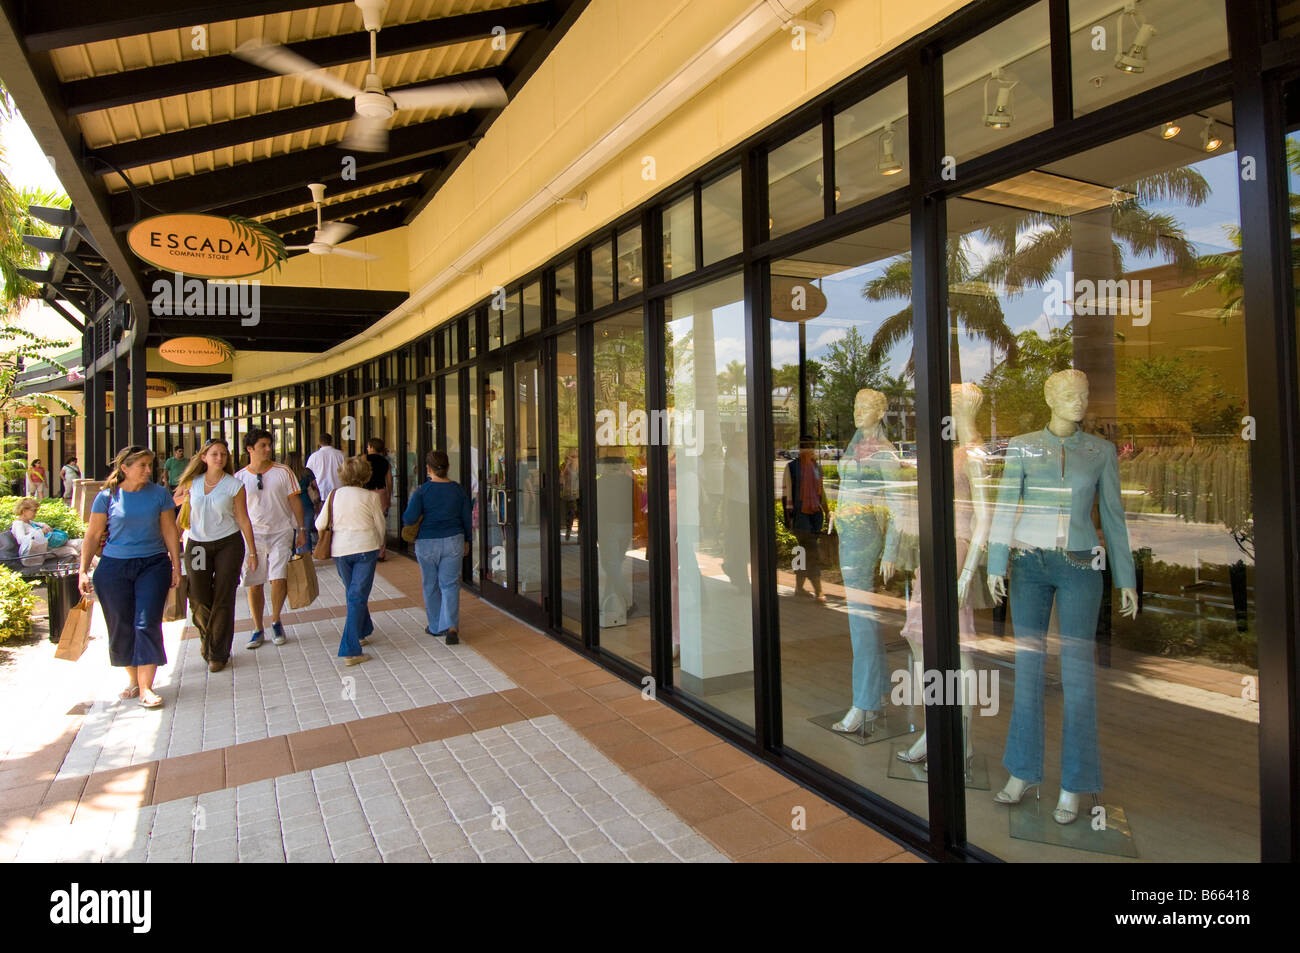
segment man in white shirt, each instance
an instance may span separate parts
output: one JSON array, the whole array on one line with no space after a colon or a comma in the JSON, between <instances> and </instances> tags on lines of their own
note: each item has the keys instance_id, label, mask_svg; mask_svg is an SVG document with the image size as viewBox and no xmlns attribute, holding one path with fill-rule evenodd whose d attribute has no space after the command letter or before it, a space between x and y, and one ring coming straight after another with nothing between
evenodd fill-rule
<instances>
[{"instance_id":1,"label":"man in white shirt","mask_svg":"<svg viewBox=\"0 0 1300 953\"><path fill-rule=\"evenodd\" d=\"M249 464L234 475L244 484L248 513L253 531L254 545L258 558L256 570L245 572L242 584L248 588L249 608L256 628L246 648L255 649L263 644L264 584L269 580L271 588L273 643L280 646L287 641L280 617L287 595L287 563L295 548L305 545L306 537L299 482L288 466L272 462L273 445L272 436L266 429L254 429L245 436L244 444L249 456Z\"/></svg>"},{"instance_id":2,"label":"man in white shirt","mask_svg":"<svg viewBox=\"0 0 1300 953\"><path fill-rule=\"evenodd\" d=\"M344 453L332 446L332 437L328 432L320 435L320 447L306 460L306 466L314 474L322 502L326 499L331 491L339 486L339 474L345 459Z\"/></svg>"}]
</instances>

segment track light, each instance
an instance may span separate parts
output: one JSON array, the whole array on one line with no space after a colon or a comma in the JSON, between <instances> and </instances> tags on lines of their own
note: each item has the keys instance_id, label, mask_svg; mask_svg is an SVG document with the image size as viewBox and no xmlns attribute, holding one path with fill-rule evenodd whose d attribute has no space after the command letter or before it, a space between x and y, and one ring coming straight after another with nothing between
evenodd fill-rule
<instances>
[{"instance_id":1,"label":"track light","mask_svg":"<svg viewBox=\"0 0 1300 953\"><path fill-rule=\"evenodd\" d=\"M1219 149L1223 144L1223 138L1217 133L1213 117L1207 119L1206 126L1202 133L1201 140L1204 151L1209 152L1213 152Z\"/></svg>"},{"instance_id":2,"label":"track light","mask_svg":"<svg viewBox=\"0 0 1300 953\"><path fill-rule=\"evenodd\" d=\"M886 123L879 141L879 157L877 167L879 174L887 176L897 174L902 171L902 166L896 157L894 151L894 133L892 129L892 123Z\"/></svg>"},{"instance_id":3,"label":"track light","mask_svg":"<svg viewBox=\"0 0 1300 953\"><path fill-rule=\"evenodd\" d=\"M1163 139L1168 140L1172 139L1178 135L1181 131L1181 127L1175 122L1170 121L1163 124L1161 131L1161 135Z\"/></svg>"},{"instance_id":4,"label":"track light","mask_svg":"<svg viewBox=\"0 0 1300 953\"><path fill-rule=\"evenodd\" d=\"M1134 2L1128 4L1119 16L1117 28L1118 32L1118 47L1120 51L1115 57L1114 64L1117 69L1131 73L1144 73L1147 63L1147 51L1150 41L1157 31L1139 15ZM1126 49L1124 45L1124 20L1130 17L1137 27L1137 33L1131 46Z\"/></svg>"},{"instance_id":5,"label":"track light","mask_svg":"<svg viewBox=\"0 0 1300 953\"><path fill-rule=\"evenodd\" d=\"M1014 120L1013 110L1012 91L1019 82L1008 74L1004 74L1000 67L993 70L983 89L984 117L984 125L989 128L1002 129L1009 128ZM995 107L990 111L989 104L989 92L991 84L996 84L997 93Z\"/></svg>"}]
</instances>

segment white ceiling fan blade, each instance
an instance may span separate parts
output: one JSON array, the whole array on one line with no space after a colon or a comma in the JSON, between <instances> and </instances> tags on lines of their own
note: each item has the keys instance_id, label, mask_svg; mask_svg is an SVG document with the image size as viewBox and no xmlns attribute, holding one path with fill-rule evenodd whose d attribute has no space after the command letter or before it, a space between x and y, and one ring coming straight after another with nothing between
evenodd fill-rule
<instances>
[{"instance_id":1,"label":"white ceiling fan blade","mask_svg":"<svg viewBox=\"0 0 1300 953\"><path fill-rule=\"evenodd\" d=\"M378 260L380 256L372 254L346 249L336 248L332 248L330 254L361 260Z\"/></svg>"},{"instance_id":2,"label":"white ceiling fan blade","mask_svg":"<svg viewBox=\"0 0 1300 953\"><path fill-rule=\"evenodd\" d=\"M501 83L493 78L444 83L405 90L390 91L388 95L395 101L399 109L417 109L446 107L475 108L500 107L506 105L508 97Z\"/></svg>"},{"instance_id":3,"label":"white ceiling fan blade","mask_svg":"<svg viewBox=\"0 0 1300 953\"><path fill-rule=\"evenodd\" d=\"M380 153L387 151L389 133L387 120L369 118L354 114L348 125L347 131L340 145L344 149L363 152Z\"/></svg>"},{"instance_id":4,"label":"white ceiling fan blade","mask_svg":"<svg viewBox=\"0 0 1300 953\"><path fill-rule=\"evenodd\" d=\"M240 45L232 54L272 72L287 76L300 78L305 82L313 84L344 98L354 98L361 90L325 71L310 61L279 44L269 43L261 38L255 38Z\"/></svg>"},{"instance_id":5,"label":"white ceiling fan blade","mask_svg":"<svg viewBox=\"0 0 1300 953\"><path fill-rule=\"evenodd\" d=\"M357 226L347 222L326 222L317 232L315 241L330 245L336 245L346 239L352 232L356 230Z\"/></svg>"}]
</instances>

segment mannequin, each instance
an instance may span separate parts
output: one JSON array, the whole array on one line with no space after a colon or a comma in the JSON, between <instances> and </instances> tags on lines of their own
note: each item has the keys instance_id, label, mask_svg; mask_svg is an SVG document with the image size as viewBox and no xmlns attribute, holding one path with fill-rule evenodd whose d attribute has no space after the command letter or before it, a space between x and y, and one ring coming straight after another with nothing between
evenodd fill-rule
<instances>
[{"instance_id":1,"label":"mannequin","mask_svg":"<svg viewBox=\"0 0 1300 953\"><path fill-rule=\"evenodd\" d=\"M842 523L838 534L841 566L849 611L850 632L853 656L852 674L853 704L840 721L832 725L832 730L849 733L861 731L877 718L889 682L886 655L876 619L877 608L865 598L874 588L875 571L884 545L884 530L875 519L869 517L861 522L862 532L847 533ZM854 420L857 429L840 462L840 507L856 504L883 506L879 462L871 459L878 450L892 450L893 446L884 436L881 423L889 402L882 392L862 388L855 397Z\"/></svg>"},{"instance_id":2,"label":"mannequin","mask_svg":"<svg viewBox=\"0 0 1300 953\"><path fill-rule=\"evenodd\" d=\"M1079 795L1102 790L1097 738L1094 662L1094 639L1102 593L1101 558L1107 559L1122 597L1121 614L1130 619L1137 615L1136 579L1120 490L1116 449L1112 443L1078 429L1088 404L1088 379L1083 372L1069 369L1050 376L1043 389L1052 416L1045 430L1012 438L990 533L988 585L997 602L1006 597L1008 563L1017 580L1011 595L1011 614L1016 636L1016 692L1003 763L1012 776L994 801L1005 804L1019 803L1028 788L1041 785L1044 741L1043 690L1046 633L1054 601L1058 611L1062 639L1061 670L1065 704L1062 750L1062 787L1053 817L1058 824L1070 824L1078 817ZM1090 516L1094 502L1098 503L1107 546L1103 552Z\"/></svg>"},{"instance_id":3,"label":"mannequin","mask_svg":"<svg viewBox=\"0 0 1300 953\"><path fill-rule=\"evenodd\" d=\"M953 456L954 496L957 564L961 567L957 581L960 663L963 674L973 670L971 647L977 637L973 610L994 606L994 600L978 570L984 559L991 521L991 510L987 503L985 481L987 462L976 420L984 395L976 384L952 384L951 403L956 439ZM907 610L907 620L902 633L909 641L913 657L914 687L919 683L919 673L924 670L920 611L922 598L920 572L918 567ZM909 763L922 763L928 757L925 732L908 750L897 753L899 760ZM963 730L967 768L974 754L970 731L972 708L970 700L963 700ZM887 583L892 569L882 561L882 576Z\"/></svg>"}]
</instances>

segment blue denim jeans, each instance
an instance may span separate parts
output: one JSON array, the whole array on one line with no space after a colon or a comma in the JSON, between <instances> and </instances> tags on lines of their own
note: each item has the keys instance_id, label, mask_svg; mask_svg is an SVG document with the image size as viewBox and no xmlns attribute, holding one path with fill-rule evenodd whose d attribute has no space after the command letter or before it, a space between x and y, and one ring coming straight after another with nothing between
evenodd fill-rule
<instances>
[{"instance_id":1,"label":"blue denim jeans","mask_svg":"<svg viewBox=\"0 0 1300 953\"><path fill-rule=\"evenodd\" d=\"M459 629L458 617L460 582L464 549L464 536L458 535L437 539L416 539L415 551L421 574L428 630L439 635L449 629Z\"/></svg>"},{"instance_id":2,"label":"blue denim jeans","mask_svg":"<svg viewBox=\"0 0 1300 953\"><path fill-rule=\"evenodd\" d=\"M169 555L165 552L148 557L134 558L101 557L93 576L94 587L103 609L108 630L110 665L117 666L164 665L167 660L163 641L162 618L170 587L172 569Z\"/></svg>"},{"instance_id":3,"label":"blue denim jeans","mask_svg":"<svg viewBox=\"0 0 1300 953\"><path fill-rule=\"evenodd\" d=\"M881 610L865 598L873 591L877 567L884 543L884 535L874 529L864 534L839 534L840 560L847 601L852 652L852 678L853 706L865 710L878 710L889 683L888 664L883 640L880 635L878 615Z\"/></svg>"},{"instance_id":4,"label":"blue denim jeans","mask_svg":"<svg viewBox=\"0 0 1300 953\"><path fill-rule=\"evenodd\" d=\"M1094 793L1102 790L1098 740L1094 660L1094 645L1103 585L1102 572L1089 567L1090 551L1072 554L1084 567L1073 564L1060 550L1013 550L1009 570L1011 580L1010 607L1016 644L1014 704L1003 761L1004 766L1013 776L1034 784L1043 781L1044 737L1044 689L1047 629L1055 600L1061 633L1061 674L1064 698L1061 788L1074 793Z\"/></svg>"},{"instance_id":5,"label":"blue denim jeans","mask_svg":"<svg viewBox=\"0 0 1300 953\"><path fill-rule=\"evenodd\" d=\"M363 654L360 639L368 637L373 631L373 624L368 607L368 600L373 584L377 564L378 550L335 557L334 562L345 589L347 613L338 654L340 658Z\"/></svg>"}]
</instances>

